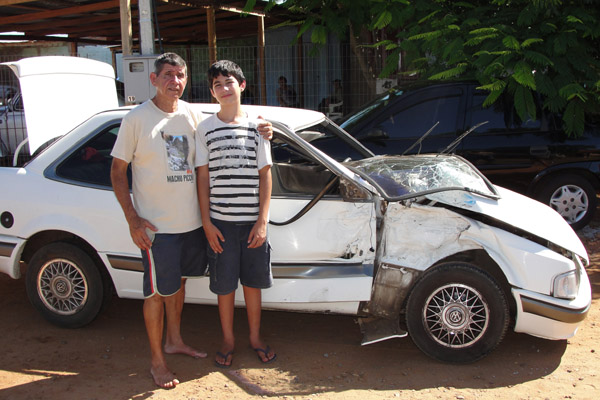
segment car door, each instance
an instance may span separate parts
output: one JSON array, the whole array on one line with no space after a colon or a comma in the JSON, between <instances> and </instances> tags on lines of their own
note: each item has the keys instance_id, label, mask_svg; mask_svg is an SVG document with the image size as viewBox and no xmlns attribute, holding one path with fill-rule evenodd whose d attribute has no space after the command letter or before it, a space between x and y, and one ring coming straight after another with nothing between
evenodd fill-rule
<instances>
[{"instance_id":1,"label":"car door","mask_svg":"<svg viewBox=\"0 0 600 400\"><path fill-rule=\"evenodd\" d=\"M360 301L370 300L376 242L376 224L373 200L369 198L355 201L343 196L340 178L318 159L289 142L283 143L276 137L272 144L273 152L272 180L273 184L270 213L269 238L272 249L272 267L275 284L272 288L263 292L263 302L267 307L308 311L325 311L354 314Z\"/></svg>"},{"instance_id":2,"label":"car door","mask_svg":"<svg viewBox=\"0 0 600 400\"><path fill-rule=\"evenodd\" d=\"M460 111L463 107L464 89L459 85L437 85L404 92L399 91L386 106L374 109L369 120L368 114L364 117L365 123L359 128L351 132L360 142L376 154L398 154L435 153L444 150L457 136L459 129L463 124L462 115ZM431 132L419 145L413 146L421 137L437 123Z\"/></svg>"}]
</instances>

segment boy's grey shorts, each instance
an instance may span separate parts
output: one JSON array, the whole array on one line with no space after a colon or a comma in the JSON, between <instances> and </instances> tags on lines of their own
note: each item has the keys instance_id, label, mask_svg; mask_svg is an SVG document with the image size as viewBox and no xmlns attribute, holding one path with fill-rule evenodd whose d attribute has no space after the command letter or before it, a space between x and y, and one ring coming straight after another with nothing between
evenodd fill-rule
<instances>
[{"instance_id":1,"label":"boy's grey shorts","mask_svg":"<svg viewBox=\"0 0 600 400\"><path fill-rule=\"evenodd\" d=\"M224 251L219 254L214 252L208 245L208 254L210 285L210 290L214 293L220 295L229 294L237 289L239 280L243 286L262 289L271 287L273 282L270 259L270 246L267 239L261 247L249 249L247 240L254 223L237 223L212 219L213 224L221 231L226 241L220 243Z\"/></svg>"},{"instance_id":2,"label":"boy's grey shorts","mask_svg":"<svg viewBox=\"0 0 600 400\"><path fill-rule=\"evenodd\" d=\"M142 260L144 268L143 287L143 293L146 298L158 294L162 296L169 296L175 294L181 287L181 278L201 277L206 274L208 263L206 250L208 246L204 231L201 227L193 231L177 234L155 234L151 248L146 251L142 250Z\"/></svg>"}]
</instances>

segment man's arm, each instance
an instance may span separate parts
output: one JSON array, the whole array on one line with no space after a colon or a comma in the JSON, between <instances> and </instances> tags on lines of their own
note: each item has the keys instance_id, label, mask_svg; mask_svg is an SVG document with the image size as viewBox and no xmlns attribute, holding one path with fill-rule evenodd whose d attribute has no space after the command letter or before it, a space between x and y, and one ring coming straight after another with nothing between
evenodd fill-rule
<instances>
[{"instance_id":1,"label":"man's arm","mask_svg":"<svg viewBox=\"0 0 600 400\"><path fill-rule=\"evenodd\" d=\"M220 231L212 222L210 218L210 189L208 164L196 167L196 173L198 197L203 227L208 242L212 249L216 253L221 253L224 251L219 241L226 241Z\"/></svg>"},{"instance_id":2,"label":"man's arm","mask_svg":"<svg viewBox=\"0 0 600 400\"><path fill-rule=\"evenodd\" d=\"M150 222L142 218L137 214L130 196L129 185L127 175L127 169L129 164L125 161L118 158L113 158L111 169L111 180L114 192L118 202L121 206L130 229L130 234L134 242L140 249L145 250L151 248L152 242L146 232L146 227L157 232L157 228L153 226Z\"/></svg>"},{"instance_id":3,"label":"man's arm","mask_svg":"<svg viewBox=\"0 0 600 400\"><path fill-rule=\"evenodd\" d=\"M259 123L257 126L258 131L265 140L271 140L273 136L273 132L272 125L270 122L263 120L265 119L261 116L256 117L264 122Z\"/></svg>"},{"instance_id":4,"label":"man's arm","mask_svg":"<svg viewBox=\"0 0 600 400\"><path fill-rule=\"evenodd\" d=\"M259 170L259 216L250 233L248 239L248 248L256 248L262 246L267 237L268 214L270 205L272 187L271 166L267 165Z\"/></svg>"}]
</instances>

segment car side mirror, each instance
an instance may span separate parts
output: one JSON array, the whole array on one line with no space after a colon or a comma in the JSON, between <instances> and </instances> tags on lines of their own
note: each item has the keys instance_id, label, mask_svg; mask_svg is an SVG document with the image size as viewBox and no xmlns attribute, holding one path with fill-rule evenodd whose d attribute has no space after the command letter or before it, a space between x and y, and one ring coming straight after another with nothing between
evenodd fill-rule
<instances>
[{"instance_id":1,"label":"car side mirror","mask_svg":"<svg viewBox=\"0 0 600 400\"><path fill-rule=\"evenodd\" d=\"M389 135L384 131L380 128L376 127L376 128L371 129L368 133L366 138L372 140L380 140L389 139Z\"/></svg>"}]
</instances>

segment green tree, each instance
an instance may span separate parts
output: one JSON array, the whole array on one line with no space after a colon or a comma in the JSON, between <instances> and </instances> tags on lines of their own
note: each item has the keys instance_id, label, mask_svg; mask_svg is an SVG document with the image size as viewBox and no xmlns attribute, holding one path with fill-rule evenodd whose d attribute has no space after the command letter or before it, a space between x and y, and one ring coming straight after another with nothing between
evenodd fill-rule
<instances>
[{"instance_id":1,"label":"green tree","mask_svg":"<svg viewBox=\"0 0 600 400\"><path fill-rule=\"evenodd\" d=\"M438 80L473 78L480 82L481 88L489 92L485 105L492 105L502 94L513 97L515 109L521 119L536 118L535 92L542 94L544 99L543 108L562 114L564 129L571 137L583 134L585 116L598 116L600 112L600 8L596 0L490 0L486 1L418 0L288 0L283 2L271 0L271 7L277 3L295 16L289 22L299 24L299 35L311 30L311 41L319 46L325 43L328 32L332 32L342 37L356 37L361 30L385 32L386 39L371 45L385 48L388 53L386 65L381 72L382 77L393 73L418 74L425 79ZM397 71L399 54L407 61L405 71ZM255 0L249 0L247 5L252 6Z\"/></svg>"}]
</instances>

